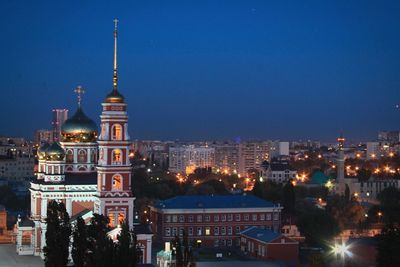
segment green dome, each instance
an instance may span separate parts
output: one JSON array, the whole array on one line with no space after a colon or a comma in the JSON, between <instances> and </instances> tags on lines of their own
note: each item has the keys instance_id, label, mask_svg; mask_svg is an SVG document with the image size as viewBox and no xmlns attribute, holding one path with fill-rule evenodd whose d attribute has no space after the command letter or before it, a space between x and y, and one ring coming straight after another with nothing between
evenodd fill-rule
<instances>
[{"instance_id":1,"label":"green dome","mask_svg":"<svg viewBox=\"0 0 400 267\"><path fill-rule=\"evenodd\" d=\"M325 175L325 174L320 171L315 171L311 178L310 183L314 184L318 184L322 185L326 183L329 179L329 177Z\"/></svg>"},{"instance_id":2,"label":"green dome","mask_svg":"<svg viewBox=\"0 0 400 267\"><path fill-rule=\"evenodd\" d=\"M75 114L64 123L61 128L62 140L65 142L92 142L96 141L97 135L97 127L94 121L87 117L83 111L81 107L79 107Z\"/></svg>"},{"instance_id":3,"label":"green dome","mask_svg":"<svg viewBox=\"0 0 400 267\"><path fill-rule=\"evenodd\" d=\"M46 160L53 161L62 161L65 157L65 152L63 148L56 142L55 142L47 148L45 153L46 155Z\"/></svg>"},{"instance_id":4,"label":"green dome","mask_svg":"<svg viewBox=\"0 0 400 267\"><path fill-rule=\"evenodd\" d=\"M124 98L117 90L113 90L111 93L106 96L105 102L108 103L124 103Z\"/></svg>"},{"instance_id":5,"label":"green dome","mask_svg":"<svg viewBox=\"0 0 400 267\"><path fill-rule=\"evenodd\" d=\"M39 160L41 160L45 159L46 155L46 152L47 150L50 146L50 144L46 142L47 143L45 143L40 147L39 148L37 151L37 153Z\"/></svg>"}]
</instances>

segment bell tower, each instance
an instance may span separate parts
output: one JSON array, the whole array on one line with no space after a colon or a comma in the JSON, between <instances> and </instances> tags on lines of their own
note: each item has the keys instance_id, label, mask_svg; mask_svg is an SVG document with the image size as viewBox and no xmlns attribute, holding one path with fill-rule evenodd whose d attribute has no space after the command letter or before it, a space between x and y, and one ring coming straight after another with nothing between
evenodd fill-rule
<instances>
[{"instance_id":1,"label":"bell tower","mask_svg":"<svg viewBox=\"0 0 400 267\"><path fill-rule=\"evenodd\" d=\"M102 105L101 124L101 132L98 141L99 157L97 169L98 176L97 179L97 200L95 206L95 212L105 215L109 218L111 226L117 226L123 220L128 221L131 228L133 225L134 199L131 189L131 174L132 170L129 158L129 154L130 138L128 134L128 123L127 106L122 95L118 91L117 60L117 26L118 20L115 19L114 40L114 59L113 82L113 88L111 93L107 95Z\"/></svg>"}]
</instances>

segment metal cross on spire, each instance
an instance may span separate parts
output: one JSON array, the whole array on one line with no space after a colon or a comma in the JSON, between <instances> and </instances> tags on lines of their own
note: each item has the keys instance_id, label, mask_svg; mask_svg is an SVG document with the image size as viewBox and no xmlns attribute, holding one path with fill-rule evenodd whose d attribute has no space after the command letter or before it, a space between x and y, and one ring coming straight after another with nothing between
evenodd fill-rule
<instances>
[{"instance_id":1,"label":"metal cross on spire","mask_svg":"<svg viewBox=\"0 0 400 267\"><path fill-rule=\"evenodd\" d=\"M118 19L114 19L115 28L114 31L114 58L113 81L113 90L116 91L117 89L117 84L118 80L117 73L117 35Z\"/></svg>"},{"instance_id":2,"label":"metal cross on spire","mask_svg":"<svg viewBox=\"0 0 400 267\"><path fill-rule=\"evenodd\" d=\"M81 107L82 96L85 92L85 88L84 90L83 87L79 85L75 88L74 92L78 95L77 96L78 107Z\"/></svg>"}]
</instances>

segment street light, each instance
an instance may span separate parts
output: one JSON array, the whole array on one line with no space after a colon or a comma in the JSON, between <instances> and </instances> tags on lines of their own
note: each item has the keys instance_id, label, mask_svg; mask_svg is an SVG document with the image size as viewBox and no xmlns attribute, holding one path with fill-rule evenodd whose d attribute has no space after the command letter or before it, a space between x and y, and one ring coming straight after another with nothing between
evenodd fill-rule
<instances>
[{"instance_id":1,"label":"street light","mask_svg":"<svg viewBox=\"0 0 400 267\"><path fill-rule=\"evenodd\" d=\"M350 257L351 257L352 254L351 253L349 250L349 247L351 246L344 244L346 243L342 241L342 243L340 244L335 243L333 247L332 246L332 251L335 255L336 259L337 262L337 257L340 256L341 262L340 266L345 266L345 259L346 255Z\"/></svg>"}]
</instances>

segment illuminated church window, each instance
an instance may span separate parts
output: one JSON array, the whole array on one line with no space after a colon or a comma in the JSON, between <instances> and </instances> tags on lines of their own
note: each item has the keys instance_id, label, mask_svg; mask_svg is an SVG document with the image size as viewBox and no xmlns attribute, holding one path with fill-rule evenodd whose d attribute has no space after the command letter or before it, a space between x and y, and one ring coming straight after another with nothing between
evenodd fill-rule
<instances>
[{"instance_id":1,"label":"illuminated church window","mask_svg":"<svg viewBox=\"0 0 400 267\"><path fill-rule=\"evenodd\" d=\"M120 149L114 149L112 153L112 164L116 164L117 165L122 164L122 154Z\"/></svg>"},{"instance_id":2,"label":"illuminated church window","mask_svg":"<svg viewBox=\"0 0 400 267\"><path fill-rule=\"evenodd\" d=\"M123 224L125 219L125 214L120 212L119 214L118 212L118 224Z\"/></svg>"},{"instance_id":3,"label":"illuminated church window","mask_svg":"<svg viewBox=\"0 0 400 267\"><path fill-rule=\"evenodd\" d=\"M125 214L122 212L110 212L109 214L108 212L109 225L110 227L114 227L118 225L121 225L125 220Z\"/></svg>"},{"instance_id":4,"label":"illuminated church window","mask_svg":"<svg viewBox=\"0 0 400 267\"><path fill-rule=\"evenodd\" d=\"M109 213L108 215L109 223L110 227L114 227L115 225L115 213Z\"/></svg>"},{"instance_id":5,"label":"illuminated church window","mask_svg":"<svg viewBox=\"0 0 400 267\"><path fill-rule=\"evenodd\" d=\"M121 190L122 188L122 184L121 177L120 175L116 175L113 177L112 186L113 190Z\"/></svg>"},{"instance_id":6,"label":"illuminated church window","mask_svg":"<svg viewBox=\"0 0 400 267\"><path fill-rule=\"evenodd\" d=\"M71 150L67 150L66 155L66 162L68 163L72 163L73 161L73 151Z\"/></svg>"},{"instance_id":7,"label":"illuminated church window","mask_svg":"<svg viewBox=\"0 0 400 267\"><path fill-rule=\"evenodd\" d=\"M91 152L91 159L90 159L92 163L96 162L96 157L97 155L96 150L92 149Z\"/></svg>"},{"instance_id":8,"label":"illuminated church window","mask_svg":"<svg viewBox=\"0 0 400 267\"><path fill-rule=\"evenodd\" d=\"M79 150L78 155L78 161L79 163L83 163L87 162L87 158L86 151L84 150Z\"/></svg>"},{"instance_id":9,"label":"illuminated church window","mask_svg":"<svg viewBox=\"0 0 400 267\"><path fill-rule=\"evenodd\" d=\"M122 129L121 125L117 124L112 127L112 140L122 140Z\"/></svg>"}]
</instances>

